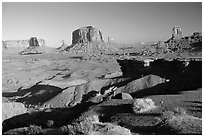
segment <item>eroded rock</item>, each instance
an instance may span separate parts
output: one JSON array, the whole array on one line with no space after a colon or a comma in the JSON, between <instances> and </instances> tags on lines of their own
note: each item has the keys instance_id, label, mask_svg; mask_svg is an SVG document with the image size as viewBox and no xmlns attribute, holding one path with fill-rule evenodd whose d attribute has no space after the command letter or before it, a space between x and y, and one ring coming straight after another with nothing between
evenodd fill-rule
<instances>
[{"instance_id":1,"label":"eroded rock","mask_svg":"<svg viewBox=\"0 0 204 137\"><path fill-rule=\"evenodd\" d=\"M112 98L117 99L133 99L131 95L127 93L120 93L116 95Z\"/></svg>"},{"instance_id":2,"label":"eroded rock","mask_svg":"<svg viewBox=\"0 0 204 137\"><path fill-rule=\"evenodd\" d=\"M182 32L181 28L177 27L179 26L174 26L172 30L172 38L175 39L180 39L182 36Z\"/></svg>"},{"instance_id":3,"label":"eroded rock","mask_svg":"<svg viewBox=\"0 0 204 137\"><path fill-rule=\"evenodd\" d=\"M38 39L36 38L38 37L31 37L29 41L29 46L25 49L19 52L20 55L36 54L42 54L50 52L52 52L52 49L48 47L45 45L45 41L43 40L41 40L42 45L38 44L40 43Z\"/></svg>"},{"instance_id":4,"label":"eroded rock","mask_svg":"<svg viewBox=\"0 0 204 137\"><path fill-rule=\"evenodd\" d=\"M146 76L145 76L141 78L134 80L130 82L126 85L123 87L122 92L127 93L134 93L143 89L149 88L153 87L157 85L165 82L165 79L162 78L158 76L154 75L148 75Z\"/></svg>"},{"instance_id":5,"label":"eroded rock","mask_svg":"<svg viewBox=\"0 0 204 137\"><path fill-rule=\"evenodd\" d=\"M96 28L92 26L85 26L87 27L82 27L76 30L72 33L72 44L82 43L86 43L96 41L103 41L102 35L101 31L100 31Z\"/></svg>"},{"instance_id":6,"label":"eroded rock","mask_svg":"<svg viewBox=\"0 0 204 137\"><path fill-rule=\"evenodd\" d=\"M106 55L107 54L120 50L114 46L110 45L107 45L103 40L101 31L96 28L92 26L85 26L87 27L82 27L76 30L72 33L72 44L69 46L68 46L59 52L62 53L68 53L76 55L82 55L83 57L83 59L96 59L98 60L108 58Z\"/></svg>"},{"instance_id":7,"label":"eroded rock","mask_svg":"<svg viewBox=\"0 0 204 137\"><path fill-rule=\"evenodd\" d=\"M2 105L2 121L5 121L3 120L8 119L14 116L16 116L27 112L27 109L24 104L16 102L4 102Z\"/></svg>"}]
</instances>

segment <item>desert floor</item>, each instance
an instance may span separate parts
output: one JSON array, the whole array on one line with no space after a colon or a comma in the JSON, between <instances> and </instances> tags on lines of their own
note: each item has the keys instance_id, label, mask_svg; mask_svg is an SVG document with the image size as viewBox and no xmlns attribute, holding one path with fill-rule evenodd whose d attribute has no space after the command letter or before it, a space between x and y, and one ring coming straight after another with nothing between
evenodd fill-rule
<instances>
[{"instance_id":1,"label":"desert floor","mask_svg":"<svg viewBox=\"0 0 204 137\"><path fill-rule=\"evenodd\" d=\"M2 107L3 115L3 119L6 125L3 132L18 128L26 127L25 125L9 124L8 119L15 120L16 116L20 115L23 120L23 113L28 113L35 110L40 110L40 108L46 104L48 105L53 103L54 105L64 109L64 105L66 106L66 99L62 99L65 103L57 104L58 101L52 99L58 99L57 96L61 93L61 89L65 90L69 89L74 86L80 85L84 83L91 83L87 88L100 90L104 85L105 81L112 80L114 78L105 78L106 74L111 74L115 72L121 72L119 65L115 59L109 59L105 61L100 61L84 60L79 57L74 57L66 55L48 54L44 54L40 55L11 55L3 56L2 65L2 104L17 102L23 104L27 107L18 106L8 109L6 105ZM132 134L171 134L170 130L166 129L167 131L163 133L159 131L157 132L154 125L156 117L160 117L165 111L171 111L177 108L184 108L186 114L202 119L202 88L193 90L183 91L178 93L166 94L163 92L160 94L150 94L146 93L144 97L152 99L157 109L149 111L143 114L136 114L126 106L131 106L131 103L138 97L133 97L134 99L125 100L117 99L112 99L102 102L102 104L98 104L88 107L88 111L92 108L93 111L101 109L104 103L106 107L105 112L97 112L100 113L105 113L106 116L102 117L100 121L117 124L130 130ZM45 134L58 134L54 130L64 125L62 124L56 124L56 126L44 127ZM80 105L82 102L81 100L74 102L72 97L72 103ZM63 118L64 116L59 114L57 117L62 117L61 121L67 124ZM115 101L116 105L111 105L110 101ZM62 112L67 111L72 108L67 108ZM31 88L36 85L44 85L36 87ZM71 95L67 95L68 99ZM84 111L79 113L81 114L85 112ZM197 134L200 134L199 130ZM196 132L192 133L196 135ZM79 96L74 96L75 98Z\"/></svg>"}]
</instances>

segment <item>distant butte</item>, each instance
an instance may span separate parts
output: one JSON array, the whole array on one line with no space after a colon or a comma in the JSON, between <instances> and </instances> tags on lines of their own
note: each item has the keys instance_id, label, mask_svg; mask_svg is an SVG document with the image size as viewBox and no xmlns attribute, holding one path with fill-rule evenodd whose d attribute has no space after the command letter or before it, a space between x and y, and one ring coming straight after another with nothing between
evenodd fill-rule
<instances>
[{"instance_id":1,"label":"distant butte","mask_svg":"<svg viewBox=\"0 0 204 137\"><path fill-rule=\"evenodd\" d=\"M73 31L72 34L72 43L71 45L66 47L59 52L61 52L75 54L83 54L83 56L85 56L89 58L96 57L116 51L120 50L118 49L112 45L110 45L104 42L102 34L102 32L98 29L92 26L87 26L83 27L80 27L80 28Z\"/></svg>"},{"instance_id":2,"label":"distant butte","mask_svg":"<svg viewBox=\"0 0 204 137\"><path fill-rule=\"evenodd\" d=\"M103 40L102 35L101 31L100 31L96 28L92 26L85 26L87 27L82 27L76 30L72 33L72 44L82 43L95 42L93 41L102 42Z\"/></svg>"}]
</instances>

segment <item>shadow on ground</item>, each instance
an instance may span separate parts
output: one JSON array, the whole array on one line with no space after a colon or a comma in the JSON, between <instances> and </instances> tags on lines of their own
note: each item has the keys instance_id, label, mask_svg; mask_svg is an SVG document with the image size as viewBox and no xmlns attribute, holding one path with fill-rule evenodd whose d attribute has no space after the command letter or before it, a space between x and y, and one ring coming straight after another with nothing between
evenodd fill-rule
<instances>
[{"instance_id":1,"label":"shadow on ground","mask_svg":"<svg viewBox=\"0 0 204 137\"><path fill-rule=\"evenodd\" d=\"M22 89L22 87L17 90L17 92L12 92L14 93L8 92L1 93L3 97L12 98L14 101L24 103L27 105L40 105L44 103L52 98L61 92L63 89L60 88L55 86L47 85L35 85L31 87L26 89Z\"/></svg>"}]
</instances>

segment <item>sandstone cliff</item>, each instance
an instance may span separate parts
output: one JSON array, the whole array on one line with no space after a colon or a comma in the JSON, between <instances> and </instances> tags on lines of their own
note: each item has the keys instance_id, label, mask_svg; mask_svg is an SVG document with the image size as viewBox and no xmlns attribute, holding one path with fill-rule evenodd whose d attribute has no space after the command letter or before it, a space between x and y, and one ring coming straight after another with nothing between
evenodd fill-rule
<instances>
[{"instance_id":1,"label":"sandstone cliff","mask_svg":"<svg viewBox=\"0 0 204 137\"><path fill-rule=\"evenodd\" d=\"M103 39L102 34L102 32L96 28L92 26L85 26L87 27L82 27L74 31L73 30L72 37L72 44L69 46L68 46L59 52L62 52L76 54L81 54L85 56L93 57L100 56L106 54L120 50L118 49L114 46L106 44Z\"/></svg>"},{"instance_id":2,"label":"sandstone cliff","mask_svg":"<svg viewBox=\"0 0 204 137\"><path fill-rule=\"evenodd\" d=\"M40 45L40 41L36 38L38 37L31 37L29 41L29 45L26 49L19 52L20 55L36 54L42 54L50 52L51 50L49 47L45 46L45 42L42 42L42 40Z\"/></svg>"},{"instance_id":3,"label":"sandstone cliff","mask_svg":"<svg viewBox=\"0 0 204 137\"><path fill-rule=\"evenodd\" d=\"M30 40L28 39L26 40L12 40L2 41L2 46L3 54L8 53L16 54L24 50L29 47L29 42ZM45 40L43 39L38 39L37 42L38 40L38 45L41 46L45 46Z\"/></svg>"}]
</instances>

